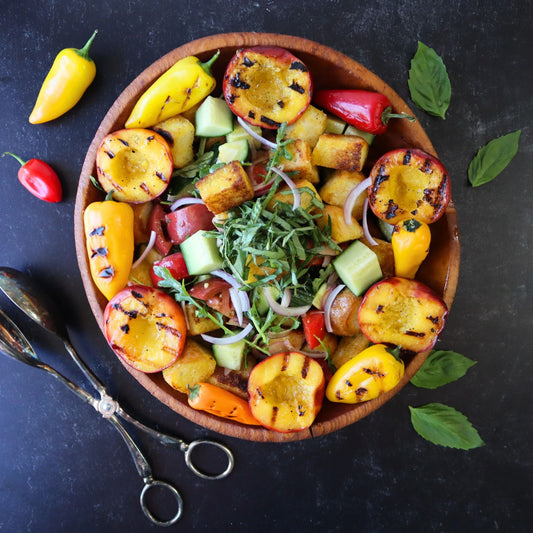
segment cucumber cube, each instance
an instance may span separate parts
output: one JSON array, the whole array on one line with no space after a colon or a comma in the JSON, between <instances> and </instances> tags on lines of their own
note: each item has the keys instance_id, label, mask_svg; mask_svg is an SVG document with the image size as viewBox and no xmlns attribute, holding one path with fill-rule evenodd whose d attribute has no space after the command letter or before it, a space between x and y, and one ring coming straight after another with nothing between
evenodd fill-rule
<instances>
[{"instance_id":1,"label":"cucumber cube","mask_svg":"<svg viewBox=\"0 0 533 533\"><path fill-rule=\"evenodd\" d=\"M219 252L215 238L207 237L204 230L199 230L184 241L180 245L187 268L190 275L198 275L207 274L215 270L223 267L223 260Z\"/></svg>"},{"instance_id":2,"label":"cucumber cube","mask_svg":"<svg viewBox=\"0 0 533 533\"><path fill-rule=\"evenodd\" d=\"M234 126L233 131L226 135L226 141L231 142L243 139L245 139L250 142L252 142L256 149L259 149L261 146L261 142L253 137L239 124L235 122ZM259 126L255 126L249 125L250 129L259 135L262 135L262 131Z\"/></svg>"},{"instance_id":3,"label":"cucumber cube","mask_svg":"<svg viewBox=\"0 0 533 533\"><path fill-rule=\"evenodd\" d=\"M374 283L382 278L382 272L377 255L368 247L359 241L355 241L350 245L333 261L333 265L340 278L343 282L356 296L360 296Z\"/></svg>"},{"instance_id":4,"label":"cucumber cube","mask_svg":"<svg viewBox=\"0 0 533 533\"><path fill-rule=\"evenodd\" d=\"M217 363L219 366L233 370L240 370L244 356L246 344L244 340L241 340L234 343L223 345L213 345L213 354Z\"/></svg>"},{"instance_id":5,"label":"cucumber cube","mask_svg":"<svg viewBox=\"0 0 533 533\"><path fill-rule=\"evenodd\" d=\"M367 132L362 131L355 127L351 125L348 125L344 132L344 135L353 135L358 136L366 140L369 146L370 145L371 145L374 139L375 135Z\"/></svg>"},{"instance_id":6,"label":"cucumber cube","mask_svg":"<svg viewBox=\"0 0 533 533\"><path fill-rule=\"evenodd\" d=\"M233 161L240 161L241 163L245 161L248 155L248 151L249 147L247 139L240 139L220 145L219 150L217 162L222 163L229 163Z\"/></svg>"},{"instance_id":7,"label":"cucumber cube","mask_svg":"<svg viewBox=\"0 0 533 533\"><path fill-rule=\"evenodd\" d=\"M195 135L199 137L215 137L227 135L233 130L233 114L223 99L208 96L196 111L195 118Z\"/></svg>"}]
</instances>

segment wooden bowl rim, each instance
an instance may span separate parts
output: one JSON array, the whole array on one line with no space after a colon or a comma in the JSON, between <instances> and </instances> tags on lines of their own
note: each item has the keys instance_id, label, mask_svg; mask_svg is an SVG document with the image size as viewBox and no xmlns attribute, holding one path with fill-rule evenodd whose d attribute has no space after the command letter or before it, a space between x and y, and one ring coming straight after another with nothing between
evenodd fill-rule
<instances>
[{"instance_id":1,"label":"wooden bowl rim","mask_svg":"<svg viewBox=\"0 0 533 533\"><path fill-rule=\"evenodd\" d=\"M396 110L415 115L397 93L376 75L348 56L329 47L304 38L274 33L237 32L206 36L178 47L161 57L143 71L124 89L104 117L87 152L82 169L76 199L74 217L76 254L85 291L92 311L103 333L103 309L106 301L93 284L89 269L83 224L83 211L94 193L90 178L95 168L96 149L107 133L116 130L121 117L123 123L137 99L151 83L178 60L189 55L210 56L219 49L232 48L236 49L258 45L277 46L288 49L296 55L311 55L323 62L340 65L355 78L363 77L368 85L387 96ZM185 395L171 389L158 374L144 374L123 363L125 367L142 386L169 408L193 422L218 433L250 441L277 442L296 441L327 434L354 423L379 408L403 388L424 362L429 352L424 352L416 355L406 366L405 375L397 387L376 399L356 405L335 404L336 415L322 422L319 415L310 429L293 433L279 433L260 427L246 426L193 409L188 406ZM455 208L452 199L444 216L447 231L451 238L448 270L443 285L443 298L450 309L458 282L460 254L459 235ZM408 126L419 139L419 147L437 157L434 147L420 124L417 120Z\"/></svg>"}]
</instances>

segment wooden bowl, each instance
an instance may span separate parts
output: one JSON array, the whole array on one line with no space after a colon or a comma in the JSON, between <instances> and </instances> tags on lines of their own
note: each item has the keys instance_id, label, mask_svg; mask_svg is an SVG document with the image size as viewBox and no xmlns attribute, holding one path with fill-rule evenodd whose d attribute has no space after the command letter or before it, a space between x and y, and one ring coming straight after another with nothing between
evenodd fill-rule
<instances>
[{"instance_id":1,"label":"wooden bowl","mask_svg":"<svg viewBox=\"0 0 533 533\"><path fill-rule=\"evenodd\" d=\"M75 238L78 263L89 303L99 325L103 326L103 311L107 302L92 282L87 258L83 225L83 211L90 202L103 200L103 195L91 184L90 175L96 175L95 162L97 149L104 136L110 132L122 128L138 98L156 79L179 59L191 55L207 61L218 49L221 53L212 70L218 83L215 93L220 92L222 75L228 62L237 49L257 45L273 45L289 49L308 66L313 77L315 90L329 88L361 88L381 92L389 98L395 111L414 114L405 103L385 82L352 59L330 48L306 39L278 34L252 33L231 33L210 36L190 42L168 53L142 72L121 94L105 116L88 150L80 177L75 209ZM311 428L300 432L284 434L257 427L246 426L190 408L185 395L176 391L166 384L161 374L143 374L126 365L126 369L152 394L177 413L196 423L219 433L253 441L292 441L327 434L353 423L367 415L388 401L409 381L425 360L429 353L420 353L406 363L405 376L396 388L374 400L357 405L335 404L325 401L322 409ZM432 225L432 239L431 250L418 277L442 296L449 307L452 303L458 279L460 249L455 207L451 201L442 219ZM435 150L419 122L412 123L405 120L392 120L385 134L375 139L370 152L370 164L385 152L397 148L419 148L436 156ZM110 349L109 356L114 357Z\"/></svg>"}]
</instances>

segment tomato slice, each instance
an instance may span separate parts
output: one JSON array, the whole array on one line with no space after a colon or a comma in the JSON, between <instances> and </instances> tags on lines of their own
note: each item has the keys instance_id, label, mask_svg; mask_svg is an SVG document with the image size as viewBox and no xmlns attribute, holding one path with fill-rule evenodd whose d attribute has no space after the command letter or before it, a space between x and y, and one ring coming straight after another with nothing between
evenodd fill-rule
<instances>
[{"instance_id":1,"label":"tomato slice","mask_svg":"<svg viewBox=\"0 0 533 533\"><path fill-rule=\"evenodd\" d=\"M177 252L167 256L153 264L150 273L153 285L157 287L159 282L163 279L155 274L153 266L159 266L168 268L172 276L177 280L181 280L189 276L189 274L182 252Z\"/></svg>"},{"instance_id":2,"label":"tomato slice","mask_svg":"<svg viewBox=\"0 0 533 533\"><path fill-rule=\"evenodd\" d=\"M167 235L165 229L165 217L167 213L161 204L157 203L153 207L149 222L149 227L150 231L155 231L156 235L156 239L154 245L158 252L165 256L168 255L172 246L172 242Z\"/></svg>"},{"instance_id":3,"label":"tomato slice","mask_svg":"<svg viewBox=\"0 0 533 533\"><path fill-rule=\"evenodd\" d=\"M326 334L324 312L317 310L315 311L311 311L302 317L303 328L306 341L311 349L317 348L320 344L320 340L324 339Z\"/></svg>"},{"instance_id":4,"label":"tomato slice","mask_svg":"<svg viewBox=\"0 0 533 533\"><path fill-rule=\"evenodd\" d=\"M232 286L227 282L218 278L211 278L193 286L189 291L190 295L198 299L205 301L208 306L218 311L224 315L230 317L234 316L235 312L232 304L229 290Z\"/></svg>"},{"instance_id":5,"label":"tomato slice","mask_svg":"<svg viewBox=\"0 0 533 533\"><path fill-rule=\"evenodd\" d=\"M180 244L188 237L200 230L214 230L213 215L209 210L205 204L192 204L167 214L165 219L168 234L170 239L173 244Z\"/></svg>"}]
</instances>

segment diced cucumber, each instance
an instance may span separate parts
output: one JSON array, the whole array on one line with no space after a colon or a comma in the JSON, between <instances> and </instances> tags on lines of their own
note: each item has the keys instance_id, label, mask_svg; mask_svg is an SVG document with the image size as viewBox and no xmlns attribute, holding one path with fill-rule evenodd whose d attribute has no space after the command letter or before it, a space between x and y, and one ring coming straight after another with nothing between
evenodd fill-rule
<instances>
[{"instance_id":1,"label":"diced cucumber","mask_svg":"<svg viewBox=\"0 0 533 533\"><path fill-rule=\"evenodd\" d=\"M381 219L378 219L378 226L381 232L385 238L388 242L391 242L392 235L394 227L394 225L389 224Z\"/></svg>"},{"instance_id":2,"label":"diced cucumber","mask_svg":"<svg viewBox=\"0 0 533 533\"><path fill-rule=\"evenodd\" d=\"M245 340L241 340L234 343L223 345L218 345L220 344L213 345L213 354L217 363L219 366L233 370L240 370L241 368L244 356L246 345Z\"/></svg>"},{"instance_id":3,"label":"diced cucumber","mask_svg":"<svg viewBox=\"0 0 533 533\"><path fill-rule=\"evenodd\" d=\"M259 149L261 146L261 142L253 137L238 123L234 123L233 131L226 135L226 141L231 142L243 139L253 143L256 149ZM262 135L261 127L249 125L250 129L259 135Z\"/></svg>"},{"instance_id":4,"label":"diced cucumber","mask_svg":"<svg viewBox=\"0 0 533 533\"><path fill-rule=\"evenodd\" d=\"M215 238L207 237L204 230L199 230L184 241L180 245L187 268L190 275L198 275L210 273L214 270L222 268L223 264L223 260L219 252Z\"/></svg>"},{"instance_id":5,"label":"diced cucumber","mask_svg":"<svg viewBox=\"0 0 533 533\"><path fill-rule=\"evenodd\" d=\"M327 290L327 283L323 283L319 288L314 297L312 303L312 305L318 309L322 309L322 301L323 297Z\"/></svg>"},{"instance_id":6,"label":"diced cucumber","mask_svg":"<svg viewBox=\"0 0 533 533\"><path fill-rule=\"evenodd\" d=\"M337 117L332 115L328 115L326 120L326 124L325 133L342 134L346 126L346 122L341 119Z\"/></svg>"},{"instance_id":7,"label":"diced cucumber","mask_svg":"<svg viewBox=\"0 0 533 533\"><path fill-rule=\"evenodd\" d=\"M247 158L249 149L248 140L244 139L240 139L220 145L218 155L217 162L222 163L229 163L233 161L237 161L244 162Z\"/></svg>"},{"instance_id":8,"label":"diced cucumber","mask_svg":"<svg viewBox=\"0 0 533 533\"><path fill-rule=\"evenodd\" d=\"M223 99L208 96L196 111L195 118L195 135L199 137L215 137L227 135L233 130L233 114Z\"/></svg>"},{"instance_id":9,"label":"diced cucumber","mask_svg":"<svg viewBox=\"0 0 533 533\"><path fill-rule=\"evenodd\" d=\"M352 125L348 125L344 131L344 135L353 135L358 136L366 140L369 146L370 145L371 145L376 135L360 130Z\"/></svg>"},{"instance_id":10,"label":"diced cucumber","mask_svg":"<svg viewBox=\"0 0 533 533\"><path fill-rule=\"evenodd\" d=\"M255 301L256 309L260 315L264 315L267 313L270 306L267 300L265 295L265 291L269 291L273 299L277 301L280 296L280 291L274 286L261 286L256 288L255 295L256 296Z\"/></svg>"},{"instance_id":11,"label":"diced cucumber","mask_svg":"<svg viewBox=\"0 0 533 533\"><path fill-rule=\"evenodd\" d=\"M347 287L357 296L362 295L370 285L382 278L382 272L377 255L368 247L359 241L355 241L350 245L333 261L333 265L340 278Z\"/></svg>"}]
</instances>

